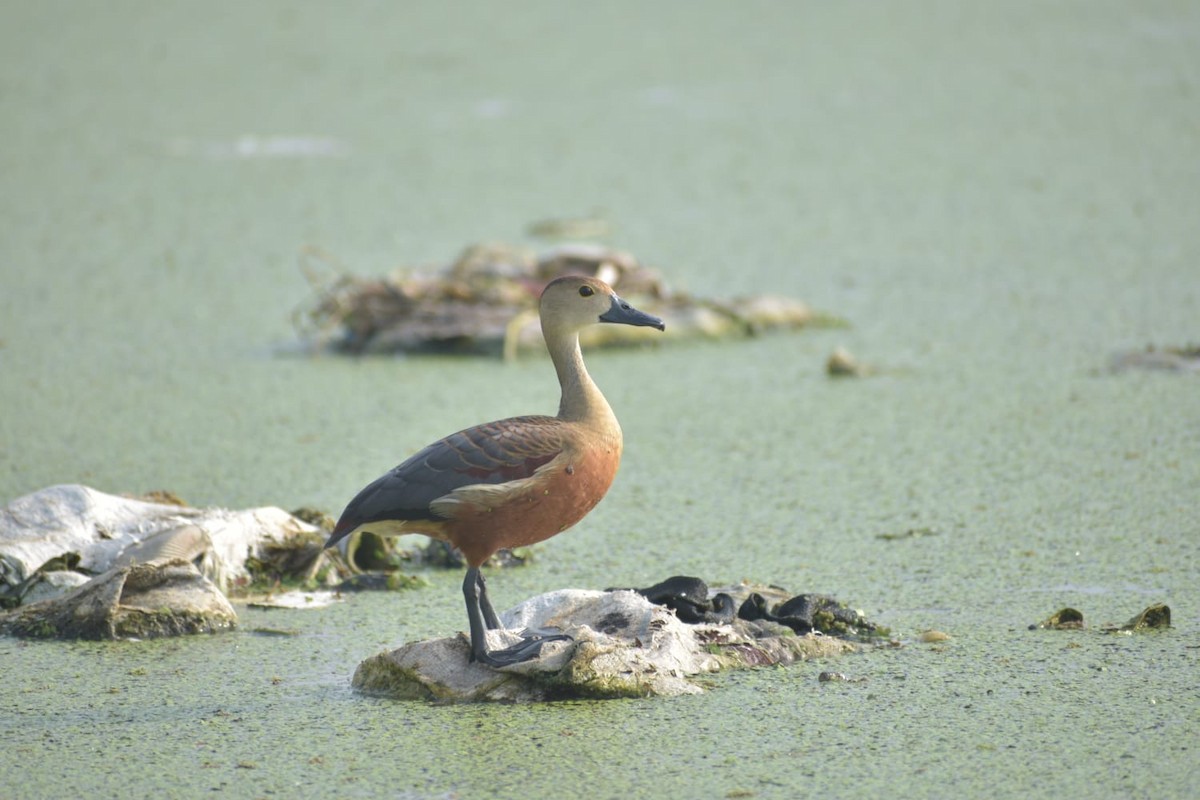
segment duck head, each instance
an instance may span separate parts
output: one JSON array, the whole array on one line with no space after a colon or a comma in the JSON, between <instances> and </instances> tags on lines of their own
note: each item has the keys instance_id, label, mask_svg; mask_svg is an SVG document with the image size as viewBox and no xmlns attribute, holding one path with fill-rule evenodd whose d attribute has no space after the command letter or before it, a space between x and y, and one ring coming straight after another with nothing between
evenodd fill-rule
<instances>
[{"instance_id":1,"label":"duck head","mask_svg":"<svg viewBox=\"0 0 1200 800\"><path fill-rule=\"evenodd\" d=\"M600 323L610 323L650 327L665 331L665 325L662 319L638 310L622 299L605 283L595 278L569 275L557 278L549 283L544 290L540 302L540 312L543 328L578 330L591 324Z\"/></svg>"}]
</instances>

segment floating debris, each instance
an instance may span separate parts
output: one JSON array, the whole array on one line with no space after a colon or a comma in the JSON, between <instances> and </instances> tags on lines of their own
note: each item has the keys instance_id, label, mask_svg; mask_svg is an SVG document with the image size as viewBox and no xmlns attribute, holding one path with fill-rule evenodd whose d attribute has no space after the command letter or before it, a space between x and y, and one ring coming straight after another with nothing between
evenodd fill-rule
<instances>
[{"instance_id":1,"label":"floating debris","mask_svg":"<svg viewBox=\"0 0 1200 800\"><path fill-rule=\"evenodd\" d=\"M319 608L331 605L339 601L340 597L336 591L310 591L293 590L276 594L268 594L249 601L247 605L252 608L275 609L306 609Z\"/></svg>"},{"instance_id":2,"label":"floating debris","mask_svg":"<svg viewBox=\"0 0 1200 800\"><path fill-rule=\"evenodd\" d=\"M881 533L876 535L876 539L887 541L893 541L939 535L941 531L932 527L919 527L917 528L910 528L898 533Z\"/></svg>"},{"instance_id":3,"label":"floating debris","mask_svg":"<svg viewBox=\"0 0 1200 800\"><path fill-rule=\"evenodd\" d=\"M543 348L536 304L546 283L564 274L583 274L602 279L638 308L665 319L668 339L743 337L770 330L844 323L812 312L803 302L780 297L760 296L721 301L700 299L669 290L658 272L645 267L630 253L594 244L566 244L538 254L530 249L504 244L481 244L468 247L450 266L430 272L400 270L380 279L356 278L327 253L313 247L303 250L300 263L317 297L294 314L293 321L302 338L316 349L330 348L343 353L441 352L446 353L503 354L505 358ZM623 326L594 326L582 334L583 344L595 346L636 344L649 341L645 330Z\"/></svg>"},{"instance_id":4,"label":"floating debris","mask_svg":"<svg viewBox=\"0 0 1200 800\"><path fill-rule=\"evenodd\" d=\"M927 630L920 633L917 638L920 643L941 643L949 641L952 638L944 632L936 630Z\"/></svg>"},{"instance_id":5,"label":"floating debris","mask_svg":"<svg viewBox=\"0 0 1200 800\"><path fill-rule=\"evenodd\" d=\"M302 583L338 582L349 573L323 552L324 532L277 508L267 507L237 511L215 508L197 508L150 502L107 494L82 485L59 485L22 496L0 510L0 605L10 607L64 593L113 568L172 558L193 564L223 592L247 591L263 584L272 589L280 580Z\"/></svg>"},{"instance_id":6,"label":"floating debris","mask_svg":"<svg viewBox=\"0 0 1200 800\"><path fill-rule=\"evenodd\" d=\"M826 372L831 377L865 377L871 374L871 370L862 364L848 351L841 347L837 347L830 355L826 363Z\"/></svg>"},{"instance_id":7,"label":"floating debris","mask_svg":"<svg viewBox=\"0 0 1200 800\"><path fill-rule=\"evenodd\" d=\"M824 671L818 674L818 682L824 683L829 682L862 683L867 682L867 678L863 677L852 678L841 672Z\"/></svg>"},{"instance_id":8,"label":"floating debris","mask_svg":"<svg viewBox=\"0 0 1200 800\"><path fill-rule=\"evenodd\" d=\"M1200 345L1171 346L1159 347L1148 345L1145 349L1120 353L1112 357L1109 367L1111 372L1121 372L1133 369L1155 370L1185 373L1200 373Z\"/></svg>"},{"instance_id":9,"label":"floating debris","mask_svg":"<svg viewBox=\"0 0 1200 800\"><path fill-rule=\"evenodd\" d=\"M275 628L262 626L258 626L249 630L248 632L256 635L274 637L295 637L303 634L299 629L291 628Z\"/></svg>"},{"instance_id":10,"label":"floating debris","mask_svg":"<svg viewBox=\"0 0 1200 800\"><path fill-rule=\"evenodd\" d=\"M1030 626L1030 630L1039 629L1068 630L1081 629L1085 627L1084 616L1080 611L1070 607L1065 607L1041 622Z\"/></svg>"},{"instance_id":11,"label":"floating debris","mask_svg":"<svg viewBox=\"0 0 1200 800\"><path fill-rule=\"evenodd\" d=\"M148 562L113 568L62 596L26 605L0 614L0 632L20 637L78 639L143 639L224 631L236 626L236 614L226 598L191 562L180 559L160 559Z\"/></svg>"}]
</instances>

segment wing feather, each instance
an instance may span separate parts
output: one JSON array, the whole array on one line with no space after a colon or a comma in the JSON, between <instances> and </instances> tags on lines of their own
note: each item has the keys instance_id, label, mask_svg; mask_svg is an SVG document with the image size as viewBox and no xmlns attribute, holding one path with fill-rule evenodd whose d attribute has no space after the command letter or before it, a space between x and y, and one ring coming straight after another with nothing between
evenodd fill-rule
<instances>
[{"instance_id":1,"label":"wing feather","mask_svg":"<svg viewBox=\"0 0 1200 800\"><path fill-rule=\"evenodd\" d=\"M529 478L542 466L560 454L566 447L566 434L563 421L547 416L523 416L479 425L460 431L431 444L367 486L351 501L339 520L328 544L333 543L364 524L382 521L437 521L446 519L431 507L439 499L462 487L483 484L496 486Z\"/></svg>"}]
</instances>

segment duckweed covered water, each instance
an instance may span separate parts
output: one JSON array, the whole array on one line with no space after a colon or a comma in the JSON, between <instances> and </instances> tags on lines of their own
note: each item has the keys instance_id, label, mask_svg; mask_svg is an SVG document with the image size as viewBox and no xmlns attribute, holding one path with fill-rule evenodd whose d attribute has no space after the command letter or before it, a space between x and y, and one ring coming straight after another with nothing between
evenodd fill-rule
<instances>
[{"instance_id":1,"label":"duckweed covered water","mask_svg":"<svg viewBox=\"0 0 1200 800\"><path fill-rule=\"evenodd\" d=\"M853 328L724 344L588 354L589 365L626 429L626 460L610 495L580 527L537 548L533 564L489 576L498 607L553 588L649 585L673 574L766 581L848 600L907 642L850 658L714 677L702 697L453 708L360 697L348 685L358 661L384 648L464 627L459 573L429 572L427 589L359 594L325 610L240 610L240 633L114 644L0 641L0 768L6 797L195 796L597 797L1002 796L1187 797L1197 786L1200 416L1195 376L1104 370L1112 352L1195 342L1200 311L1196 185L1200 17L1191 3L1160 2L669 5L415 7L251 5L8 3L0 11L3 141L0 154L0 499L68 480L115 492L170 488L194 504L310 506L335 512L364 483L438 435L487 418L555 409L553 375L547 360L309 359L290 351L289 314L309 291L295 264L302 245L322 245L367 275L406 263L437 262L467 242L514 238L533 220L605 213L615 240L700 295L779 292L852 320ZM1103 633L1157 602L1171 606L1172 629L1135 634ZM880 370L870 379L830 381L823 366L838 345ZM1085 614L1085 630L1027 629L1067 605ZM924 645L915 636L930 628L952 638ZM818 682L830 668L862 681Z\"/></svg>"}]
</instances>

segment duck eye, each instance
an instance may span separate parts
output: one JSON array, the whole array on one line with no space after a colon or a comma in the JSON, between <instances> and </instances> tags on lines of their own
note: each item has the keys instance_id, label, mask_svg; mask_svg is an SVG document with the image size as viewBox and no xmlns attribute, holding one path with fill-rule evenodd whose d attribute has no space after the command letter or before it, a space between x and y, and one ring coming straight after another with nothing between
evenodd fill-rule
<instances>
[{"instance_id":1,"label":"duck eye","mask_svg":"<svg viewBox=\"0 0 1200 800\"><path fill-rule=\"evenodd\" d=\"M579 288L579 294L584 297L589 297L594 294L594 290L591 286L584 285Z\"/></svg>"}]
</instances>

